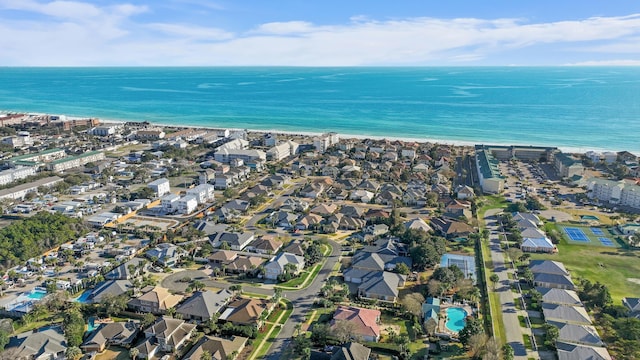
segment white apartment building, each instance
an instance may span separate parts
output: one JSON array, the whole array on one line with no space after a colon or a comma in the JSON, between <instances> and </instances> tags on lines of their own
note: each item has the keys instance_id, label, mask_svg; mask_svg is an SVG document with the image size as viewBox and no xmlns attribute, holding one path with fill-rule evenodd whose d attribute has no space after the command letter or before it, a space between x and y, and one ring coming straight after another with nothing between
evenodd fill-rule
<instances>
[{"instance_id":1,"label":"white apartment building","mask_svg":"<svg viewBox=\"0 0 640 360\"><path fill-rule=\"evenodd\" d=\"M197 199L192 195L186 195L182 197L176 202L177 206L177 211L182 214L189 214L193 213L196 209L198 205Z\"/></svg>"},{"instance_id":2,"label":"white apartment building","mask_svg":"<svg viewBox=\"0 0 640 360\"><path fill-rule=\"evenodd\" d=\"M156 197L161 197L165 195L166 194L170 193L170 183L168 179L164 178L161 178L156 180L149 183L148 186L150 188L156 193Z\"/></svg>"},{"instance_id":3,"label":"white apartment building","mask_svg":"<svg viewBox=\"0 0 640 360\"><path fill-rule=\"evenodd\" d=\"M334 132L326 133L320 136L313 139L313 144L317 152L323 153L330 147L339 143L339 135Z\"/></svg>"},{"instance_id":4,"label":"white apartment building","mask_svg":"<svg viewBox=\"0 0 640 360\"><path fill-rule=\"evenodd\" d=\"M186 191L186 194L189 195L194 196L199 204L203 204L214 200L214 185L208 184L202 184Z\"/></svg>"},{"instance_id":5,"label":"white apartment building","mask_svg":"<svg viewBox=\"0 0 640 360\"><path fill-rule=\"evenodd\" d=\"M180 196L175 194L170 194L163 196L161 199L161 204L162 210L166 212L170 212L176 209L177 207L177 202L180 198Z\"/></svg>"},{"instance_id":6,"label":"white apartment building","mask_svg":"<svg viewBox=\"0 0 640 360\"><path fill-rule=\"evenodd\" d=\"M80 155L67 157L53 161L47 165L50 171L61 172L67 170L77 168L83 166L88 163L93 162L104 160L105 156L103 152L99 151L92 151Z\"/></svg>"},{"instance_id":7,"label":"white apartment building","mask_svg":"<svg viewBox=\"0 0 640 360\"><path fill-rule=\"evenodd\" d=\"M590 199L596 199L603 202L636 208L640 208L640 186L623 181L615 181L597 178L593 178L588 181L587 186L588 192L587 194Z\"/></svg>"},{"instance_id":8,"label":"white apartment building","mask_svg":"<svg viewBox=\"0 0 640 360\"><path fill-rule=\"evenodd\" d=\"M36 170L35 167L16 167L18 168L5 170L0 172L0 185L6 185L25 178L36 174Z\"/></svg>"}]
</instances>

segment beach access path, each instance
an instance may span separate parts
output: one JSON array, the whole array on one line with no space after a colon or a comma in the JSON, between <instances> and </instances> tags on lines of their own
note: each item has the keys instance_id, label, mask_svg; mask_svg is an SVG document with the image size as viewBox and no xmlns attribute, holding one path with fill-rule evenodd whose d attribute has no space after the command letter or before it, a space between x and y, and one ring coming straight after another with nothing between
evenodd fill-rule
<instances>
[{"instance_id":1,"label":"beach access path","mask_svg":"<svg viewBox=\"0 0 640 360\"><path fill-rule=\"evenodd\" d=\"M505 254L501 247L498 229L497 214L503 211L500 209L489 209L485 214L483 219L487 228L490 232L490 250L494 271L499 277L499 285L495 290L499 295L501 311L502 311L503 324L493 324L494 326L504 326L506 335L506 341L514 350L514 359L519 360L526 360L532 358L539 358L538 352L528 351L524 345L523 336L531 336L531 329L521 328L518 316L522 310L518 310L515 306L515 301L519 301L511 290L511 280L508 274L513 271L508 269L505 259Z\"/></svg>"}]
</instances>

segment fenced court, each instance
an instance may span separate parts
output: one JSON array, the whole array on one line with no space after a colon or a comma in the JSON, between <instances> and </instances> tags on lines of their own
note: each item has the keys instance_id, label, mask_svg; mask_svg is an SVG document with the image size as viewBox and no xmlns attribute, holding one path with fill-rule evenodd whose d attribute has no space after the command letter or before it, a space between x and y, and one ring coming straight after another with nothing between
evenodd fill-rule
<instances>
[{"instance_id":1,"label":"fenced court","mask_svg":"<svg viewBox=\"0 0 640 360\"><path fill-rule=\"evenodd\" d=\"M572 241L585 242L589 242L589 239L582 229L570 227L565 227L564 230L567 235Z\"/></svg>"},{"instance_id":2,"label":"fenced court","mask_svg":"<svg viewBox=\"0 0 640 360\"><path fill-rule=\"evenodd\" d=\"M569 243L600 246L613 247L618 247L620 246L615 239L608 237L604 229L597 227L589 227L567 226L559 226L566 235Z\"/></svg>"}]
</instances>

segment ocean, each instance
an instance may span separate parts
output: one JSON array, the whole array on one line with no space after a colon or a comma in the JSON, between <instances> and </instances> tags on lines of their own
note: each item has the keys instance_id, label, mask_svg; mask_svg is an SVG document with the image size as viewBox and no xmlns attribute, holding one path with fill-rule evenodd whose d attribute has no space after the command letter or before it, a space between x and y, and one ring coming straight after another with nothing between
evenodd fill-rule
<instances>
[{"instance_id":1,"label":"ocean","mask_svg":"<svg viewBox=\"0 0 640 360\"><path fill-rule=\"evenodd\" d=\"M343 136L350 135L412 139L422 141L435 140L453 143L474 143L555 146L581 151L602 149L640 151L640 67L393 67L389 68L205 67L166 68L160 67L112 68L6 68L0 68L0 111L16 111L98 117L104 120L145 120L162 124L302 132L336 131Z\"/></svg>"}]
</instances>

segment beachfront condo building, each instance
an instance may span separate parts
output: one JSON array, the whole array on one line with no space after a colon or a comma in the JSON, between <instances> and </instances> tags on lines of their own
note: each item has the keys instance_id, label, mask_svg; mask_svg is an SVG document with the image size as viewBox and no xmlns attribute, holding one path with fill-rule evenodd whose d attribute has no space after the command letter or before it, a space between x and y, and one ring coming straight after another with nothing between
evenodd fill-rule
<instances>
[{"instance_id":1,"label":"beachfront condo building","mask_svg":"<svg viewBox=\"0 0 640 360\"><path fill-rule=\"evenodd\" d=\"M584 173L584 168L580 160L575 159L570 155L565 153L559 152L554 153L554 166L556 170L558 175L563 178L570 178L574 176L582 176Z\"/></svg>"},{"instance_id":2,"label":"beachfront condo building","mask_svg":"<svg viewBox=\"0 0 640 360\"><path fill-rule=\"evenodd\" d=\"M596 199L602 202L618 205L631 207L636 209L640 209L640 186L639 186L632 182L620 181L616 181L598 178L590 178L587 183L587 196L591 199Z\"/></svg>"},{"instance_id":3,"label":"beachfront condo building","mask_svg":"<svg viewBox=\"0 0 640 360\"><path fill-rule=\"evenodd\" d=\"M502 192L504 188L505 179L502 175L498 166L498 160L493 155L489 149L483 145L476 145L475 150L475 157L477 170L480 184L483 192L496 194Z\"/></svg>"}]
</instances>

